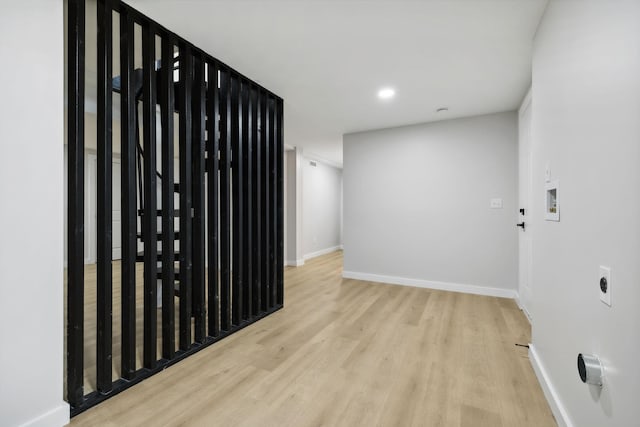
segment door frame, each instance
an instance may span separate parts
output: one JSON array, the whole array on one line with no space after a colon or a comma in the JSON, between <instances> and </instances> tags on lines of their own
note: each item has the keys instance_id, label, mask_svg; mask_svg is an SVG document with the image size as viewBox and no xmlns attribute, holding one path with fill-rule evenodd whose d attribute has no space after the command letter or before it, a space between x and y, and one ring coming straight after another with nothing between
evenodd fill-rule
<instances>
[{"instance_id":1,"label":"door frame","mask_svg":"<svg viewBox=\"0 0 640 427\"><path fill-rule=\"evenodd\" d=\"M518 190L518 199L519 209L524 208L526 213L522 215L518 211L518 222L525 222L525 229L518 229L518 245L519 249L518 270L518 294L517 303L530 321L532 320L532 311L533 279L532 275L533 249L532 234L534 230L532 226L533 210L533 162L532 109L532 96L530 88L524 98L518 111L518 175L519 179ZM526 132L528 139L526 146L527 151L524 161L522 150L523 146L522 139ZM527 166L524 178L527 182L522 183L523 175L521 168L523 160ZM521 247L523 243L529 247L524 254ZM527 195L522 195L523 185ZM527 272L521 271L524 265ZM523 281L523 274L527 276Z\"/></svg>"}]
</instances>

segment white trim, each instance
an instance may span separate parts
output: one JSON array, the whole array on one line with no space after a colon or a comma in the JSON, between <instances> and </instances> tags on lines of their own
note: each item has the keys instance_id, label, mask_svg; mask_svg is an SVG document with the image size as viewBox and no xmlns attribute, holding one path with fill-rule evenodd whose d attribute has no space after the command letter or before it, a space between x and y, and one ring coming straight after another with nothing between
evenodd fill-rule
<instances>
[{"instance_id":1,"label":"white trim","mask_svg":"<svg viewBox=\"0 0 640 427\"><path fill-rule=\"evenodd\" d=\"M285 266L291 266L296 267L303 266L304 264L304 259L299 259L297 260L286 260L285 262Z\"/></svg>"},{"instance_id":2,"label":"white trim","mask_svg":"<svg viewBox=\"0 0 640 427\"><path fill-rule=\"evenodd\" d=\"M327 248L307 254L305 254L303 258L304 260L308 260L313 258L327 254L340 250L342 250L342 244L337 246Z\"/></svg>"},{"instance_id":3,"label":"white trim","mask_svg":"<svg viewBox=\"0 0 640 427\"><path fill-rule=\"evenodd\" d=\"M343 278L353 279L400 285L456 292L515 299L516 295L516 291L511 289L488 287L475 285L451 283L399 277L356 272L347 271L343 271Z\"/></svg>"},{"instance_id":4,"label":"white trim","mask_svg":"<svg viewBox=\"0 0 640 427\"><path fill-rule=\"evenodd\" d=\"M69 403L64 402L57 407L37 417L32 419L21 425L21 427L58 426L63 426L68 424L70 420L70 412Z\"/></svg>"},{"instance_id":5,"label":"white trim","mask_svg":"<svg viewBox=\"0 0 640 427\"><path fill-rule=\"evenodd\" d=\"M550 377L541 360L533 344L529 344L529 359L549 405L556 420L556 421L560 427L573 427L573 424L570 419L567 411L559 398L558 394L550 379Z\"/></svg>"}]
</instances>

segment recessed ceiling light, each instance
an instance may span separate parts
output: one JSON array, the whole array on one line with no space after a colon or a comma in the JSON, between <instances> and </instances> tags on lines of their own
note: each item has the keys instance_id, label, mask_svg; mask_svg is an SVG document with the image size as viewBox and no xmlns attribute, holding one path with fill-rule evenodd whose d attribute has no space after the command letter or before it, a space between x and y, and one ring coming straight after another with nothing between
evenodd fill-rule
<instances>
[{"instance_id":1,"label":"recessed ceiling light","mask_svg":"<svg viewBox=\"0 0 640 427\"><path fill-rule=\"evenodd\" d=\"M378 91L378 97L382 99L388 99L392 98L395 94L395 90L391 88L383 88Z\"/></svg>"},{"instance_id":2,"label":"recessed ceiling light","mask_svg":"<svg viewBox=\"0 0 640 427\"><path fill-rule=\"evenodd\" d=\"M449 110L448 107L441 107L436 110L437 113L446 112Z\"/></svg>"}]
</instances>

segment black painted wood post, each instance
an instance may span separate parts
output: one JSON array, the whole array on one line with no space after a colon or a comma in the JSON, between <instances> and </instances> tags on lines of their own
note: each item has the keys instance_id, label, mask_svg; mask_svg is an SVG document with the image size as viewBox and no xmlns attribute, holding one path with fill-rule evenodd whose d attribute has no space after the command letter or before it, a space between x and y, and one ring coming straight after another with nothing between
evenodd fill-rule
<instances>
[{"instance_id":1,"label":"black painted wood post","mask_svg":"<svg viewBox=\"0 0 640 427\"><path fill-rule=\"evenodd\" d=\"M136 109L137 103L135 95L134 76L134 23L129 13L124 9L120 14L120 68L121 86L120 90L121 102L121 178L122 246L121 291L121 365L123 377L129 380L135 378L136 364L136 271L137 237L136 150Z\"/></svg>"},{"instance_id":2,"label":"black painted wood post","mask_svg":"<svg viewBox=\"0 0 640 427\"><path fill-rule=\"evenodd\" d=\"M174 179L174 118L175 102L173 73L174 69L174 41L170 34L163 34L161 44L160 95L162 139L162 155L161 162L162 176L161 183L162 205L162 340L162 357L166 359L173 359L175 352L175 305L174 300L175 274L175 254Z\"/></svg>"},{"instance_id":3,"label":"black painted wood post","mask_svg":"<svg viewBox=\"0 0 640 427\"><path fill-rule=\"evenodd\" d=\"M242 192L243 179L242 156L242 130L241 113L240 81L237 75L231 74L231 136L232 158L232 279L232 321L233 325L240 325L242 318L242 282L243 280L242 267L243 227L242 220L243 213Z\"/></svg>"},{"instance_id":4,"label":"black painted wood post","mask_svg":"<svg viewBox=\"0 0 640 427\"><path fill-rule=\"evenodd\" d=\"M179 262L180 268L179 293L180 297L179 306L179 346L182 351L190 348L192 343L191 335L192 291L193 278L192 273L192 190L192 106L193 58L191 47L184 42L180 46L180 95L179 148L180 166L179 170L180 180L180 247Z\"/></svg>"},{"instance_id":5,"label":"black painted wood post","mask_svg":"<svg viewBox=\"0 0 640 427\"><path fill-rule=\"evenodd\" d=\"M276 118L276 100L270 96L267 101L269 105L269 125L268 130L269 134L270 156L269 160L270 164L269 178L270 196L270 208L271 220L269 226L270 237L269 256L269 280L270 284L269 307L271 308L276 305L277 295L277 278L278 274L277 255L279 243L278 228L278 192L277 169L279 153L277 149L276 132L277 125Z\"/></svg>"},{"instance_id":6,"label":"black painted wood post","mask_svg":"<svg viewBox=\"0 0 640 427\"><path fill-rule=\"evenodd\" d=\"M244 173L242 193L244 207L243 224L244 234L242 271L243 269L243 320L247 320L251 318L253 314L253 265L252 261L253 249L253 223L252 219L254 215L252 201L253 197L252 164L253 147L252 146L253 136L251 102L251 85L248 81L242 80L242 121L243 131L242 136L243 156L242 160Z\"/></svg>"},{"instance_id":7,"label":"black painted wood post","mask_svg":"<svg viewBox=\"0 0 640 427\"><path fill-rule=\"evenodd\" d=\"M157 263L158 259L157 240L158 227L157 212L157 157L156 114L157 94L155 62L155 29L151 23L145 23L142 28L143 89L142 97L143 105L143 147L144 151L143 182L144 201L143 222L144 248L144 314L143 363L145 368L152 369L156 366L157 358Z\"/></svg>"},{"instance_id":8,"label":"black painted wood post","mask_svg":"<svg viewBox=\"0 0 640 427\"><path fill-rule=\"evenodd\" d=\"M205 214L205 125L206 118L205 101L205 62L197 56L194 61L194 72L192 104L193 131L192 144L193 186L193 276L193 290L192 295L193 307L192 314L194 318L194 338L197 343L202 343L206 335L205 320Z\"/></svg>"},{"instance_id":9,"label":"black painted wood post","mask_svg":"<svg viewBox=\"0 0 640 427\"><path fill-rule=\"evenodd\" d=\"M218 264L219 260L219 250L218 213L219 205L218 201L219 195L219 152L220 122L219 118L220 108L218 66L216 62L209 62L208 67L208 82L206 107L207 111L207 129L208 137L207 141L208 163L207 185L208 221L208 315L208 336L217 337L220 331L219 314L219 282L218 278L219 272Z\"/></svg>"},{"instance_id":10,"label":"black painted wood post","mask_svg":"<svg viewBox=\"0 0 640 427\"><path fill-rule=\"evenodd\" d=\"M85 0L68 0L68 81L67 85L68 111L68 233L67 310L67 399L72 407L78 407L83 403L84 397L83 385L84 379L84 151L85 147L84 134L85 61Z\"/></svg>"},{"instance_id":11,"label":"black painted wood post","mask_svg":"<svg viewBox=\"0 0 640 427\"><path fill-rule=\"evenodd\" d=\"M276 270L277 268L276 286L277 290L276 295L276 304L282 305L284 300L284 208L284 196L285 192L284 185L284 166L285 168L284 157L285 153L283 135L283 104L282 100L276 100L276 113L275 118L277 122L276 131L277 165L276 185L277 201L277 210L276 214L277 228L277 251Z\"/></svg>"},{"instance_id":12,"label":"black painted wood post","mask_svg":"<svg viewBox=\"0 0 640 427\"><path fill-rule=\"evenodd\" d=\"M263 233L262 239L263 243L262 261L263 265L262 278L262 307L263 311L267 311L270 307L271 283L271 264L270 260L271 252L271 234L270 230L271 220L271 180L270 165L271 151L269 126L270 128L268 102L267 95L261 92L261 123L260 127L263 151L262 156L262 175L263 182L262 197Z\"/></svg>"},{"instance_id":13,"label":"black painted wood post","mask_svg":"<svg viewBox=\"0 0 640 427\"><path fill-rule=\"evenodd\" d=\"M261 111L260 93L258 88L252 91L252 123L253 145L253 156L252 160L253 170L253 203L254 209L252 217L254 235L253 254L252 259L254 272L253 295L254 299L253 306L253 314L258 315L262 310L262 289L263 277L262 273L263 259L263 245L262 238L263 222L262 218L263 212L262 205L263 180L262 141L260 127Z\"/></svg>"},{"instance_id":14,"label":"black painted wood post","mask_svg":"<svg viewBox=\"0 0 640 427\"><path fill-rule=\"evenodd\" d=\"M220 125L221 132L220 139L220 270L220 302L221 328L224 332L231 328L231 296L230 273L231 265L230 246L231 233L230 210L230 189L231 181L230 177L231 167L231 120L230 74L228 70L224 68L221 72L220 90L221 94Z\"/></svg>"},{"instance_id":15,"label":"black painted wood post","mask_svg":"<svg viewBox=\"0 0 640 427\"><path fill-rule=\"evenodd\" d=\"M112 46L112 9L110 0L98 0L97 5L97 193L97 317L97 370L97 388L100 393L109 393L112 388L112 203Z\"/></svg>"}]
</instances>

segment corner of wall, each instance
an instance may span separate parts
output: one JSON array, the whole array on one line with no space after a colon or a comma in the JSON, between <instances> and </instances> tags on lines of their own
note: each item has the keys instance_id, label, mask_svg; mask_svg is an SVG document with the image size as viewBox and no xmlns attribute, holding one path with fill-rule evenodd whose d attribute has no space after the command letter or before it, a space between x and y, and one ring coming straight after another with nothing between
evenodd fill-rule
<instances>
[{"instance_id":1,"label":"corner of wall","mask_svg":"<svg viewBox=\"0 0 640 427\"><path fill-rule=\"evenodd\" d=\"M532 325L532 319L531 315L525 306L522 304L521 299L519 292L515 291L514 292L515 296L514 297L515 301L518 306L518 307L524 314L530 325Z\"/></svg>"},{"instance_id":2,"label":"corner of wall","mask_svg":"<svg viewBox=\"0 0 640 427\"><path fill-rule=\"evenodd\" d=\"M21 427L38 427L61 426L67 425L70 421L70 409L67 402L64 402L55 408L21 425Z\"/></svg>"},{"instance_id":3,"label":"corner of wall","mask_svg":"<svg viewBox=\"0 0 640 427\"><path fill-rule=\"evenodd\" d=\"M308 260L317 257L331 253L342 249L342 245L338 245L320 250L310 253L304 255L304 260Z\"/></svg>"}]
</instances>

